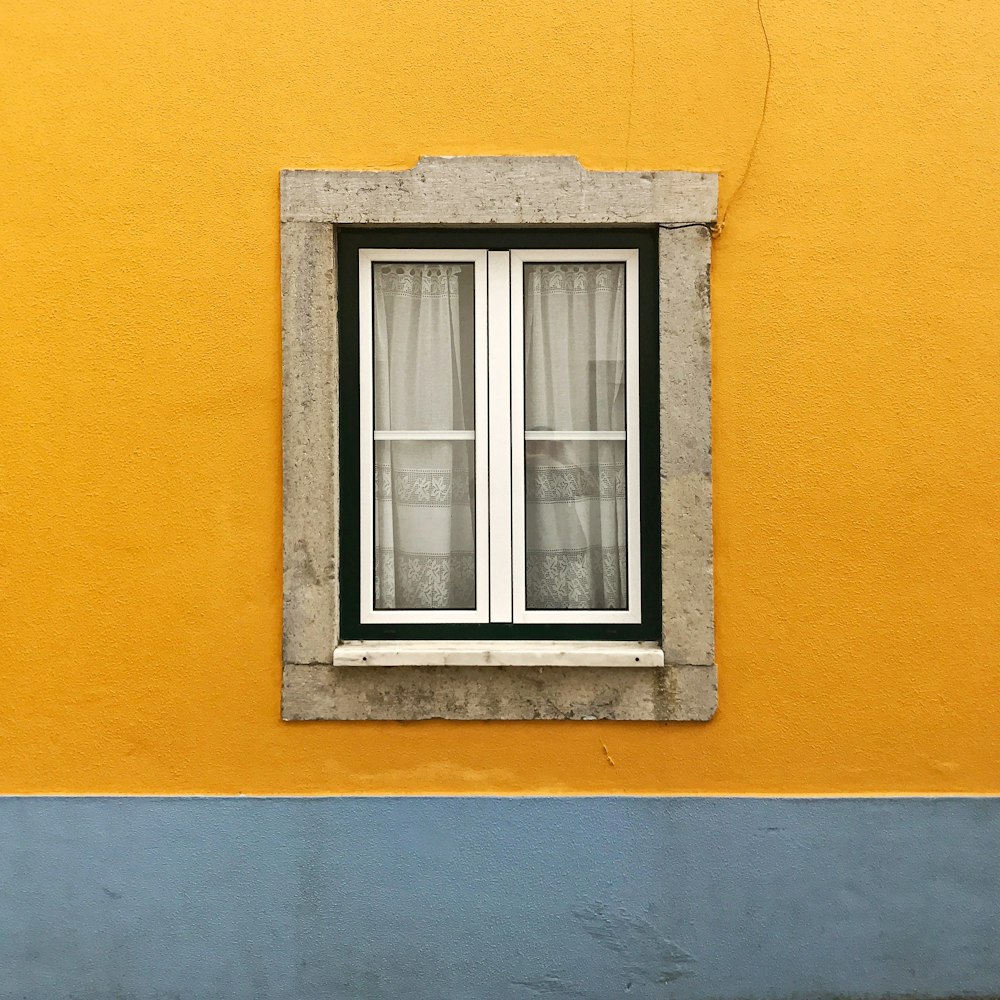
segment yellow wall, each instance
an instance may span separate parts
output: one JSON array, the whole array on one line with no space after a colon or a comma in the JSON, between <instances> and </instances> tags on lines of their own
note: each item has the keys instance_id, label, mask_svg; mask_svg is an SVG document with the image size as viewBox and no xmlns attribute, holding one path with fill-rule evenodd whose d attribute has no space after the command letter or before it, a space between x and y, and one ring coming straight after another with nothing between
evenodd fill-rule
<instances>
[{"instance_id":1,"label":"yellow wall","mask_svg":"<svg viewBox=\"0 0 1000 1000\"><path fill-rule=\"evenodd\" d=\"M298 0L12 1L0 9L3 82L0 181L3 233L0 543L0 725L0 792L764 792L1000 791L1000 377L998 160L1000 9L994 0L761 1L773 55L769 102L746 184L730 205L761 118L768 57L754 0L451 0ZM404 168L423 154L574 153L588 168L719 170L727 224L714 246L713 305L719 714L711 724L281 724L280 719L280 344L277 174L282 167Z\"/></svg>"}]
</instances>

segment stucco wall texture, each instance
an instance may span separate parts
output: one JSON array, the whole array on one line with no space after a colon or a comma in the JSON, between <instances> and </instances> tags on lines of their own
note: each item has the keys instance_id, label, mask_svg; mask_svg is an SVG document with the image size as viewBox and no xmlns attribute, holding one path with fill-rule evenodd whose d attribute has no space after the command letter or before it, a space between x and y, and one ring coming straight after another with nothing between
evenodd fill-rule
<instances>
[{"instance_id":1,"label":"stucco wall texture","mask_svg":"<svg viewBox=\"0 0 1000 1000\"><path fill-rule=\"evenodd\" d=\"M34 796L6 798L0 811L0 996L5 1000L595 1000L895 1000L997 998L1000 969L997 947L1000 817L995 798L576 797L572 798L386 797L197 798Z\"/></svg>"},{"instance_id":2,"label":"stucco wall texture","mask_svg":"<svg viewBox=\"0 0 1000 1000\"><path fill-rule=\"evenodd\" d=\"M50 0L2 4L3 78L0 178L3 237L0 547L3 590L0 792L828 793L1000 791L1000 625L998 295L1000 9L993 0L817 3L761 0L773 63L764 114L769 58L755 0L591 0L274 2ZM713 245L713 344L717 652L721 709L710 724L553 723L284 724L279 720L281 555L278 171L283 168L402 169L424 154L575 154L587 168L718 170L725 226Z\"/></svg>"}]
</instances>

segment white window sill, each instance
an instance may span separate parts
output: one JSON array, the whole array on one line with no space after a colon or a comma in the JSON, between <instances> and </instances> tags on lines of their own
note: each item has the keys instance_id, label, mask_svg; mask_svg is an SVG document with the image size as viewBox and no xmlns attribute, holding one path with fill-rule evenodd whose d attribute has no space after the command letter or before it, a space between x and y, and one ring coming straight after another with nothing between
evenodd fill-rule
<instances>
[{"instance_id":1,"label":"white window sill","mask_svg":"<svg viewBox=\"0 0 1000 1000\"><path fill-rule=\"evenodd\" d=\"M333 654L333 665L367 667L484 666L541 667L548 666L608 668L615 667L662 667L664 663L663 649L656 643L544 641L528 642L487 641L447 642L387 641L348 641L336 647Z\"/></svg>"}]
</instances>

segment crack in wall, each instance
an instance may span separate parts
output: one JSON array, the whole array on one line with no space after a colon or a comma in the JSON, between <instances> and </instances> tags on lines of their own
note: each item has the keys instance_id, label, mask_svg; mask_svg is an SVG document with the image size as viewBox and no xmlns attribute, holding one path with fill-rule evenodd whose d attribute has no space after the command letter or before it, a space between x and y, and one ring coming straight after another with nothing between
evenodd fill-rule
<instances>
[{"instance_id":1,"label":"crack in wall","mask_svg":"<svg viewBox=\"0 0 1000 1000\"><path fill-rule=\"evenodd\" d=\"M746 182L756 152L766 116L773 66L773 55L761 7L761 0L756 0L756 10L767 53L767 69L760 117L753 141L740 179L733 193L727 201L726 206L713 230L713 237L718 237L723 231L729 211Z\"/></svg>"}]
</instances>

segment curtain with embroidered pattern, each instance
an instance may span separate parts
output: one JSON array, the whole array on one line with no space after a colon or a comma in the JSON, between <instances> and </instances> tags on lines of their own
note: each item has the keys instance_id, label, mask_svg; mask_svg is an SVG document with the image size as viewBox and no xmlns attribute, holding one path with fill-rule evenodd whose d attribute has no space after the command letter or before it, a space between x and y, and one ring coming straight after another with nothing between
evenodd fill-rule
<instances>
[{"instance_id":1,"label":"curtain with embroidered pattern","mask_svg":"<svg viewBox=\"0 0 1000 1000\"><path fill-rule=\"evenodd\" d=\"M375 407L375 607L379 609L474 609L476 593L475 538L475 466L473 265L400 263L375 265L373 274Z\"/></svg>"},{"instance_id":2,"label":"curtain with embroidered pattern","mask_svg":"<svg viewBox=\"0 0 1000 1000\"><path fill-rule=\"evenodd\" d=\"M627 607L624 264L618 263L549 263L525 265L524 283L526 608L530 609L621 609Z\"/></svg>"}]
</instances>

